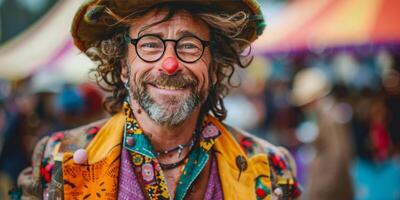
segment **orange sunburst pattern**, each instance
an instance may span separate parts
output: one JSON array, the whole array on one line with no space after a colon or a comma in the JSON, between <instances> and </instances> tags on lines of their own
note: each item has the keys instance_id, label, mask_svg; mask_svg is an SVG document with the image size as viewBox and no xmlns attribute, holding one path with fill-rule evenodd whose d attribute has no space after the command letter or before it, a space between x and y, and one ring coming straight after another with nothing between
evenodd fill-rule
<instances>
[{"instance_id":1,"label":"orange sunburst pattern","mask_svg":"<svg viewBox=\"0 0 400 200\"><path fill-rule=\"evenodd\" d=\"M112 200L116 199L118 188L118 175L120 162L119 158L121 147L117 147L111 150L107 157L91 165L81 164L76 164L71 157L73 157L72 153L65 153L63 161L64 195L64 199L68 200L83 199L99 199Z\"/></svg>"}]
</instances>

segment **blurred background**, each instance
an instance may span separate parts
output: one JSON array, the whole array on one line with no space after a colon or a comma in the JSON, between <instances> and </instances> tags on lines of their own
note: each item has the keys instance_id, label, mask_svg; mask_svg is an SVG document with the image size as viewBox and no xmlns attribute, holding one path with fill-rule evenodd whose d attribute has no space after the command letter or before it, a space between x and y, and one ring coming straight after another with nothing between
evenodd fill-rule
<instances>
[{"instance_id":1,"label":"blurred background","mask_svg":"<svg viewBox=\"0 0 400 200\"><path fill-rule=\"evenodd\" d=\"M287 147L296 160L298 178L303 190L303 199L400 200L400 24L400 0L265 0L261 2L267 24L264 34L251 46L255 61L245 70L238 70L234 78L241 86L232 90L225 102L228 110L228 123L250 132L275 144ZM0 0L0 199L7 199L7 191L14 184L20 171L29 165L33 148L38 139L53 132L78 126L107 116L101 108L101 102L105 95L93 82L93 76L88 72L95 67L93 63L73 46L69 31L73 15L82 1L46 0Z\"/></svg>"}]
</instances>

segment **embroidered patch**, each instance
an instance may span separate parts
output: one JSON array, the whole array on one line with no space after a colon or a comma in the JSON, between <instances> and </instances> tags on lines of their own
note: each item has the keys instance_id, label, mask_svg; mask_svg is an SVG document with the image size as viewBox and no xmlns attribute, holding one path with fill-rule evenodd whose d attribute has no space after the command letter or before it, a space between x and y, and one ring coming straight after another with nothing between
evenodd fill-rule
<instances>
[{"instance_id":1,"label":"embroidered patch","mask_svg":"<svg viewBox=\"0 0 400 200\"><path fill-rule=\"evenodd\" d=\"M42 179L43 182L44 180L44 183L50 183L51 179L51 175L54 164L55 163L51 162L50 158L44 158L42 161L41 166L39 170L40 170L40 174Z\"/></svg>"},{"instance_id":2,"label":"embroidered patch","mask_svg":"<svg viewBox=\"0 0 400 200\"><path fill-rule=\"evenodd\" d=\"M65 133L63 132L56 132L58 133L54 133L51 137L50 141L55 142L61 141L65 136Z\"/></svg>"},{"instance_id":3,"label":"embroidered patch","mask_svg":"<svg viewBox=\"0 0 400 200\"><path fill-rule=\"evenodd\" d=\"M70 199L114 199L117 194L118 188L118 179L120 164L120 155L121 149L119 145L118 147L112 149L108 155L103 159L91 165L78 165L72 160L73 154L68 152L64 154L62 168L63 183L64 183L63 189L64 195Z\"/></svg>"},{"instance_id":4,"label":"embroidered patch","mask_svg":"<svg viewBox=\"0 0 400 200\"><path fill-rule=\"evenodd\" d=\"M249 156L253 154L255 146L255 143L253 139L249 137L244 137L240 139L239 142L240 145L247 155Z\"/></svg>"},{"instance_id":5,"label":"embroidered patch","mask_svg":"<svg viewBox=\"0 0 400 200\"><path fill-rule=\"evenodd\" d=\"M149 163L146 163L142 165L142 174L143 180L149 183L149 182L153 182L154 180L154 170L153 166Z\"/></svg>"},{"instance_id":6,"label":"embroidered patch","mask_svg":"<svg viewBox=\"0 0 400 200\"><path fill-rule=\"evenodd\" d=\"M96 134L97 134L100 129L99 127L95 126L91 127L86 130L86 139L89 140L93 139Z\"/></svg>"},{"instance_id":7,"label":"embroidered patch","mask_svg":"<svg viewBox=\"0 0 400 200\"><path fill-rule=\"evenodd\" d=\"M143 158L142 156L138 154L134 154L132 157L133 163L134 165L139 166L143 163Z\"/></svg>"},{"instance_id":8,"label":"embroidered patch","mask_svg":"<svg viewBox=\"0 0 400 200\"><path fill-rule=\"evenodd\" d=\"M268 155L270 162L275 171L279 174L277 175L283 175L283 171L286 170L286 165L284 160L279 156L271 152L269 152Z\"/></svg>"},{"instance_id":9,"label":"embroidered patch","mask_svg":"<svg viewBox=\"0 0 400 200\"><path fill-rule=\"evenodd\" d=\"M209 124L205 127L204 128L202 132L202 136L204 139L208 139L217 137L219 135L219 131L213 124Z\"/></svg>"},{"instance_id":10,"label":"embroidered patch","mask_svg":"<svg viewBox=\"0 0 400 200\"><path fill-rule=\"evenodd\" d=\"M160 165L159 164L157 160L152 161L154 162L154 169L157 171L161 171L162 170Z\"/></svg>"},{"instance_id":11,"label":"embroidered patch","mask_svg":"<svg viewBox=\"0 0 400 200\"><path fill-rule=\"evenodd\" d=\"M262 179L267 177L263 176L259 176L256 180L256 191L255 191L257 196L257 200L260 200L265 198L271 194L271 191L269 187L264 183Z\"/></svg>"},{"instance_id":12,"label":"embroidered patch","mask_svg":"<svg viewBox=\"0 0 400 200\"><path fill-rule=\"evenodd\" d=\"M134 117L131 109L129 103L125 102L124 101L123 108L126 120L125 121L126 125L126 130L128 134L142 134L143 132L138 125L138 123L136 123L136 121Z\"/></svg>"}]
</instances>

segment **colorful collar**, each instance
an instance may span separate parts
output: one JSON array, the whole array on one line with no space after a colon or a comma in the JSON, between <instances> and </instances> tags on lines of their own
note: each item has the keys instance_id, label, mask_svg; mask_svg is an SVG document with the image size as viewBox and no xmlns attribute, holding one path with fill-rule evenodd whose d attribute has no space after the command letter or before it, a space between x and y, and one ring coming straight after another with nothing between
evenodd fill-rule
<instances>
[{"instance_id":1,"label":"colorful collar","mask_svg":"<svg viewBox=\"0 0 400 200\"><path fill-rule=\"evenodd\" d=\"M142 182L147 193L151 199L169 199L164 177L150 142L144 134L138 123L134 117L129 103L125 102L123 107L125 118L125 125L123 139L123 147L130 151L133 163L139 176L138 178L144 180ZM204 119L199 132L198 143L190 153L186 165L183 167L181 176L178 182L175 193L175 199L183 199L191 186L208 162L210 155L210 151L215 142L215 139L221 134L216 126L210 121L208 115Z\"/></svg>"},{"instance_id":2,"label":"colorful collar","mask_svg":"<svg viewBox=\"0 0 400 200\"><path fill-rule=\"evenodd\" d=\"M134 117L132 110L129 103L125 102L123 106L124 113L125 117L125 125L123 137L123 146L127 149L148 157L152 159L156 157L154 151L153 153L153 148L150 142L144 134L143 130L140 127L138 123ZM201 148L205 151L208 152L212 147L215 142L215 140L220 134L218 128L214 126L214 124L209 121L209 117L205 115L202 125L200 129L200 139L199 143Z\"/></svg>"}]
</instances>

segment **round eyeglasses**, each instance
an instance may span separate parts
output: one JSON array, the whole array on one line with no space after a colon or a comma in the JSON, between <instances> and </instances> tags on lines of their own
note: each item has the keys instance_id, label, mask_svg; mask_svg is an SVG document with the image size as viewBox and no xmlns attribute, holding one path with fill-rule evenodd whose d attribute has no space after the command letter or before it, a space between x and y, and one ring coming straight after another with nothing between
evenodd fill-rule
<instances>
[{"instance_id":1,"label":"round eyeglasses","mask_svg":"<svg viewBox=\"0 0 400 200\"><path fill-rule=\"evenodd\" d=\"M153 35L149 34L138 37L140 38L132 39L127 33L125 36L125 40L135 46L136 52L141 59L146 62L155 62L161 59L165 53L166 47L166 42L170 41L175 43L174 49L177 56L180 60L186 63L193 63L200 59L204 52L205 47L209 46L211 42L202 40L195 36L185 36L176 40L170 39L163 39L157 35Z\"/></svg>"}]
</instances>

